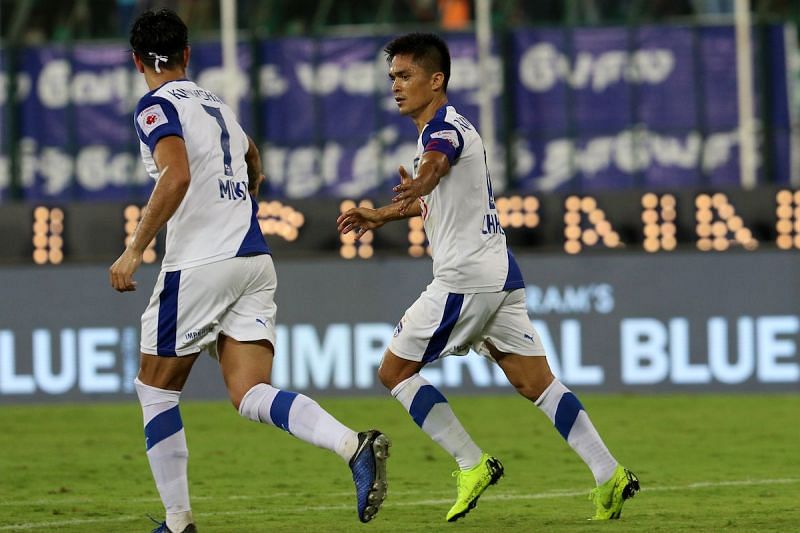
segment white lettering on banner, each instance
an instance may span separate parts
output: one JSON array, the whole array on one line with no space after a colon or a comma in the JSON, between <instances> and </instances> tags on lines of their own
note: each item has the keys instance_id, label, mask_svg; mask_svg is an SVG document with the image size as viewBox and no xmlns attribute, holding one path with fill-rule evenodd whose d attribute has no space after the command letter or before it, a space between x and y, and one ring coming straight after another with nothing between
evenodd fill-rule
<instances>
[{"instance_id":1,"label":"white lettering on banner","mask_svg":"<svg viewBox=\"0 0 800 533\"><path fill-rule=\"evenodd\" d=\"M60 354L58 366L61 370L57 376L53 371L54 361L50 331L45 329L38 329L33 332L33 372L39 387L44 392L50 394L63 394L73 387L76 381L77 371L76 342L75 331L71 329L65 329L61 331L60 342Z\"/></svg>"},{"instance_id":2,"label":"white lettering on banner","mask_svg":"<svg viewBox=\"0 0 800 533\"><path fill-rule=\"evenodd\" d=\"M789 382L800 381L800 364L789 362L781 362L777 359L780 359L794 356L797 352L797 347L794 341L785 338L781 339L778 335L796 335L800 327L800 321L797 316L775 316L757 318L757 331L759 362L758 369L758 378L764 382Z\"/></svg>"},{"instance_id":3,"label":"white lettering on banner","mask_svg":"<svg viewBox=\"0 0 800 533\"><path fill-rule=\"evenodd\" d=\"M482 357L476 357L473 352L469 357L458 357L446 358L445 361L453 361L446 365L442 364L443 374L443 385L451 387L456 387L461 385L463 381L462 375L465 367L473 384L478 387L487 387L493 384L492 374L489 370L490 361Z\"/></svg>"},{"instance_id":4,"label":"white lettering on banner","mask_svg":"<svg viewBox=\"0 0 800 533\"><path fill-rule=\"evenodd\" d=\"M551 90L559 81L566 81L572 88L579 89L591 88L594 92L602 92L612 85L620 82L656 84L663 83L675 69L675 55L670 49L642 49L631 52L623 50L612 50L597 54L590 52L580 52L576 54L574 64L570 66L570 59L551 43L541 43L532 46L522 53L518 68L520 82L527 89L533 92L545 92Z\"/></svg>"},{"instance_id":5,"label":"white lettering on banner","mask_svg":"<svg viewBox=\"0 0 800 533\"><path fill-rule=\"evenodd\" d=\"M384 353L389 341L392 337L393 328L390 324L380 323L370 323L366 324L355 324L354 329L354 346L355 370L354 383L356 388L370 388L375 382L375 377Z\"/></svg>"},{"instance_id":6,"label":"white lettering on banner","mask_svg":"<svg viewBox=\"0 0 800 533\"><path fill-rule=\"evenodd\" d=\"M281 96L287 92L289 87L289 81L281 74L280 69L277 65L269 64L261 66L259 73L259 86L261 95L268 98L271 97Z\"/></svg>"},{"instance_id":7,"label":"white lettering on banner","mask_svg":"<svg viewBox=\"0 0 800 533\"><path fill-rule=\"evenodd\" d=\"M375 90L376 68L375 64L371 62L356 62L344 64L333 62L325 62L315 65L305 62L300 62L295 65L295 73L302 88L309 94L328 95L340 89L349 94L370 94Z\"/></svg>"},{"instance_id":8,"label":"white lettering on banner","mask_svg":"<svg viewBox=\"0 0 800 533\"><path fill-rule=\"evenodd\" d=\"M702 384L711 382L711 375L708 366L697 364L691 364L690 359L689 332L689 323L687 318L675 318L669 321L670 349L671 363L671 380L676 383L693 384Z\"/></svg>"},{"instance_id":9,"label":"white lettering on banner","mask_svg":"<svg viewBox=\"0 0 800 533\"><path fill-rule=\"evenodd\" d=\"M31 90L32 84L30 75L27 72L16 72L16 101L20 102L28 98ZM5 105L8 97L8 78L7 73L4 71L0 73L0 106Z\"/></svg>"},{"instance_id":10,"label":"white lettering on banner","mask_svg":"<svg viewBox=\"0 0 800 533\"><path fill-rule=\"evenodd\" d=\"M604 381L604 369L599 366L584 366L582 362L581 339L581 326L579 320L565 320L560 323L561 349L557 350L547 324L543 321L534 320L532 322L542 341L552 372L564 382L573 385L602 385Z\"/></svg>"},{"instance_id":11,"label":"white lettering on banner","mask_svg":"<svg viewBox=\"0 0 800 533\"><path fill-rule=\"evenodd\" d=\"M386 127L375 134L356 151L352 159L350 171L341 169L344 174L350 177L350 181L343 181L340 174L340 164L345 151L340 143L327 142L321 149L313 146L302 146L291 149L267 144L263 147L264 152L270 154L266 159L267 175L271 185L283 189L288 198L305 198L318 193L322 188L337 185L337 194L348 196L358 196L376 187L386 179L397 179L397 169L399 165L413 159L417 144L410 142L396 144L393 148L387 146L396 142L398 138L397 127Z\"/></svg>"},{"instance_id":12,"label":"white lettering on banner","mask_svg":"<svg viewBox=\"0 0 800 533\"><path fill-rule=\"evenodd\" d=\"M118 343L119 339L119 334L116 328L86 328L80 330L78 351L80 360L79 371L79 384L81 391L89 393L112 393L120 391L120 375L107 371L114 368L116 360L116 353L108 349L99 349Z\"/></svg>"},{"instance_id":13,"label":"white lettering on banner","mask_svg":"<svg viewBox=\"0 0 800 533\"><path fill-rule=\"evenodd\" d=\"M0 394L31 394L35 392L36 385L32 375L19 375L16 371L16 356L13 332L9 331L0 331Z\"/></svg>"},{"instance_id":14,"label":"white lettering on banner","mask_svg":"<svg viewBox=\"0 0 800 533\"><path fill-rule=\"evenodd\" d=\"M663 320L646 317L624 318L619 322L620 378L622 385L700 386L715 383L735 385L750 382L764 385L776 383L800 383L800 362L797 349L800 342L800 316L788 315L732 318L711 317L704 323L677 316ZM30 367L26 366L12 331L0 329L0 395L64 394L77 392L85 394L111 394L132 393L132 381L138 368L138 340L136 328L65 328L57 331L39 328L32 331ZM292 389L378 390L377 368L394 330L391 323L358 323L354 324L331 324L321 328L310 324L278 325L272 379L276 387ZM603 386L608 380L609 367L585 364L583 360L583 324L580 319L571 318L553 322L531 321L541 337L553 373L569 386ZM423 370L423 375L435 386L458 387L468 383L478 388L510 386L501 368L472 352L468 357L448 357ZM704 327L706 338L691 338ZM607 361L610 354L591 354ZM614 331L610 323L605 331Z\"/></svg>"},{"instance_id":15,"label":"white lettering on banner","mask_svg":"<svg viewBox=\"0 0 800 533\"><path fill-rule=\"evenodd\" d=\"M651 131L644 127L635 127L611 136L595 137L583 143L583 148L578 147L575 141L568 139L555 139L547 142L544 148L544 159L541 166L542 175L533 178L538 190L553 191L580 173L590 180L598 173L612 167L629 174L646 170L653 165L690 170L697 169L701 164L704 172L709 173L728 163L738 142L738 134L736 130L711 134L704 139L699 132L693 131L681 138L662 135Z\"/></svg>"},{"instance_id":16,"label":"white lettering on banner","mask_svg":"<svg viewBox=\"0 0 800 533\"><path fill-rule=\"evenodd\" d=\"M315 65L308 62L299 62L294 66L296 76L303 90L310 94L329 95L339 90L350 95L369 95L376 91L381 92L389 87L390 83L386 76L386 66L382 59L376 61L324 62ZM468 101L476 101L478 88L487 82L492 96L500 95L503 87L502 64L499 57L491 56L488 63L489 75L482 79L476 57L468 56L452 57L451 64L451 77L448 89L453 92L476 91L475 93L462 96ZM280 96L286 92L288 84L275 65L266 65L261 72L261 88L274 87L271 91L265 90L261 92L268 96ZM396 104L392 101L392 109L396 109Z\"/></svg>"},{"instance_id":17,"label":"white lettering on banner","mask_svg":"<svg viewBox=\"0 0 800 533\"><path fill-rule=\"evenodd\" d=\"M132 392L132 381L138 366L139 346L136 328L105 328L61 329L58 335L50 330L41 328L34 329L31 335L31 373L18 372L17 361L22 360L17 355L14 333L8 330L0 330L0 395L30 395L39 392L54 395L63 394L73 390L88 394ZM53 344L53 337L59 338L57 349ZM123 379L129 382L123 385Z\"/></svg>"},{"instance_id":18,"label":"white lettering on banner","mask_svg":"<svg viewBox=\"0 0 800 533\"><path fill-rule=\"evenodd\" d=\"M55 195L65 190L69 185L73 175L75 166L73 158L59 148L47 147L41 150L39 160L38 171L44 178L44 189L45 193ZM98 173L100 180L105 178L104 171Z\"/></svg>"},{"instance_id":19,"label":"white lettering on banner","mask_svg":"<svg viewBox=\"0 0 800 533\"><path fill-rule=\"evenodd\" d=\"M667 340L667 331L657 319L638 318L624 319L621 324L621 376L624 384L653 384L664 380L668 374L669 364L666 350Z\"/></svg>"},{"instance_id":20,"label":"white lettering on banner","mask_svg":"<svg viewBox=\"0 0 800 533\"><path fill-rule=\"evenodd\" d=\"M478 104L478 91L483 84L489 89L489 93L494 97L498 96L502 93L503 83L502 60L497 56L491 55L488 60L486 76L483 76L476 57L464 56L452 58L451 65L451 78L448 84L448 91L475 91L466 96L467 101Z\"/></svg>"},{"instance_id":21,"label":"white lettering on banner","mask_svg":"<svg viewBox=\"0 0 800 533\"><path fill-rule=\"evenodd\" d=\"M148 91L144 78L127 64L105 69L81 71L73 74L70 62L64 59L57 59L45 63L36 82L37 95L44 107L52 109L64 108L70 104L83 105L104 105L116 103L118 112L125 113L132 111L139 98Z\"/></svg>"},{"instance_id":22,"label":"white lettering on banner","mask_svg":"<svg viewBox=\"0 0 800 533\"><path fill-rule=\"evenodd\" d=\"M351 328L346 324L332 324L325 330L322 343L317 336L314 326L306 324L292 326L292 376L293 386L299 388L307 388L313 383L314 387L322 389L332 385L337 388L343 389L351 387L352 383L351 375L352 369Z\"/></svg>"},{"instance_id":23,"label":"white lettering on banner","mask_svg":"<svg viewBox=\"0 0 800 533\"><path fill-rule=\"evenodd\" d=\"M71 66L68 60L53 60L45 63L37 81L37 94L43 106L52 109L65 107L69 102L69 80L71 73Z\"/></svg>"},{"instance_id":24,"label":"white lettering on banner","mask_svg":"<svg viewBox=\"0 0 800 533\"><path fill-rule=\"evenodd\" d=\"M753 320L749 317L740 317L737 322L737 333L739 340L738 360L732 364L729 360L728 323L724 318L715 317L708 320L708 337L709 365L712 373L721 383L734 384L743 382L752 375L755 367L754 344L754 331Z\"/></svg>"},{"instance_id":25,"label":"white lettering on banner","mask_svg":"<svg viewBox=\"0 0 800 533\"><path fill-rule=\"evenodd\" d=\"M43 192L48 195L58 195L69 187L74 177L83 188L89 191L99 190L108 186L134 186L149 183L150 180L138 155L126 152L113 153L106 145L87 145L80 149L74 158L60 147L44 147L40 150L34 138L23 138L20 142L21 166L21 185L26 188L33 186L37 174L41 176L43 183ZM7 170L0 171L0 188L8 182ZM7 165L7 158L0 159L0 165Z\"/></svg>"},{"instance_id":26,"label":"white lettering on banner","mask_svg":"<svg viewBox=\"0 0 800 533\"><path fill-rule=\"evenodd\" d=\"M599 312L605 314L614 310L614 301L613 288L610 284L602 283L579 286L566 285L562 288L555 286L548 286L544 288L530 284L526 286L526 299L528 312L532 314L548 314L552 313L563 314Z\"/></svg>"},{"instance_id":27,"label":"white lettering on banner","mask_svg":"<svg viewBox=\"0 0 800 533\"><path fill-rule=\"evenodd\" d=\"M437 387L443 386L456 387L460 386L464 383L463 376L463 366L467 365L470 377L476 386L491 386L510 387L510 384L501 369L484 358L471 351L467 357L449 357L443 358L439 366L427 366L419 373L433 385Z\"/></svg>"},{"instance_id":28,"label":"white lettering on banner","mask_svg":"<svg viewBox=\"0 0 800 533\"><path fill-rule=\"evenodd\" d=\"M237 69L232 75L227 71L221 67L213 67L202 70L197 78L197 85L209 91L218 95L224 95L228 98L232 94L236 101L224 101L229 106L236 112L242 97L249 91L249 82L247 73L241 69Z\"/></svg>"},{"instance_id":29,"label":"white lettering on banner","mask_svg":"<svg viewBox=\"0 0 800 533\"><path fill-rule=\"evenodd\" d=\"M785 336L796 336L800 331L800 317L789 316L740 317L737 321L736 363L729 362L732 354L728 347L727 319L716 317L709 318L707 325L708 351L708 364L689 362L689 321L685 318L674 318L665 323L653 318L623 318L620 327L621 365L621 376L623 384L640 385L668 382L678 385L703 384L718 381L724 383L741 383L752 377L755 369L757 381L764 383L794 383L800 381L800 362L785 360L797 357L797 340Z\"/></svg>"},{"instance_id":30,"label":"white lettering on banner","mask_svg":"<svg viewBox=\"0 0 800 533\"><path fill-rule=\"evenodd\" d=\"M283 325L276 325L273 364L271 377L273 385L278 388L291 388L290 363L291 356L289 350L289 338L290 334L288 326Z\"/></svg>"}]
</instances>

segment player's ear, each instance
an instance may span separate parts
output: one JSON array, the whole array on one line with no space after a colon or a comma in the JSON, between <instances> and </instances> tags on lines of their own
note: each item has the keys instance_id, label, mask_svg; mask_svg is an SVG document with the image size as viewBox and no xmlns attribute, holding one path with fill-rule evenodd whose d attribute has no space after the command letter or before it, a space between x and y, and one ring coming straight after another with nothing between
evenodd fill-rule
<instances>
[{"instance_id":1,"label":"player's ear","mask_svg":"<svg viewBox=\"0 0 800 533\"><path fill-rule=\"evenodd\" d=\"M438 91L443 88L444 80L444 74L441 72L437 72L432 75L431 81L431 86L434 91Z\"/></svg>"},{"instance_id":2,"label":"player's ear","mask_svg":"<svg viewBox=\"0 0 800 533\"><path fill-rule=\"evenodd\" d=\"M189 46L188 46L184 49L183 56L183 69L186 70L188 66L189 59L191 54L191 51Z\"/></svg>"},{"instance_id":3,"label":"player's ear","mask_svg":"<svg viewBox=\"0 0 800 533\"><path fill-rule=\"evenodd\" d=\"M138 72L140 73L144 73L144 66L141 60L141 59L136 52L131 52L133 61Z\"/></svg>"}]
</instances>

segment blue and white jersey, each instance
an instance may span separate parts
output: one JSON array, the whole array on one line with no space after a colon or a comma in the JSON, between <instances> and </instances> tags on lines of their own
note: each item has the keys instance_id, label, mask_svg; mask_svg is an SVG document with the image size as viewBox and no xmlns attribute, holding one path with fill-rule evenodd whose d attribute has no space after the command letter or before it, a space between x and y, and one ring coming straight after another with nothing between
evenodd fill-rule
<instances>
[{"instance_id":1,"label":"blue and white jersey","mask_svg":"<svg viewBox=\"0 0 800 533\"><path fill-rule=\"evenodd\" d=\"M482 140L475 127L452 106L444 105L424 127L418 140L417 154L414 163L415 177L420 158L425 151L436 151L446 154L451 166L450 171L430 194L420 198L425 231L431 246L434 280L432 285L454 293L494 292L525 287L521 273L513 257L507 249L505 233L499 222Z\"/></svg>"},{"instance_id":2,"label":"blue and white jersey","mask_svg":"<svg viewBox=\"0 0 800 533\"><path fill-rule=\"evenodd\" d=\"M177 80L165 83L141 98L134 114L135 127L140 140L141 155L147 172L156 180L159 176L152 155L158 141L167 136L175 135L184 138L190 169L191 181L185 197L167 224L166 250L162 262L162 271L174 271L210 263L234 257L270 253L258 224L256 201L249 195L247 169L244 156L248 148L248 140L233 111L215 95L188 80Z\"/></svg>"}]
</instances>

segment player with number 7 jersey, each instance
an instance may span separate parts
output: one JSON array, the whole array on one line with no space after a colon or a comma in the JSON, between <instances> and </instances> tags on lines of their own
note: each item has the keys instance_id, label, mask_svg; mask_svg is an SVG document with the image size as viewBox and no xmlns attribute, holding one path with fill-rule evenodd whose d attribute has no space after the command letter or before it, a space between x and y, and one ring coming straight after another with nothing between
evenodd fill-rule
<instances>
[{"instance_id":1,"label":"player with number 7 jersey","mask_svg":"<svg viewBox=\"0 0 800 533\"><path fill-rule=\"evenodd\" d=\"M142 408L147 458L167 516L155 531L161 533L197 533L190 504L188 477L188 448L179 406L180 395L197 357L205 349L218 360L231 402L243 418L277 427L306 442L336 453L348 466L355 486L357 519L366 523L376 516L387 493L386 464L390 440L377 429L357 432L342 424L316 402L302 394L273 387L270 377L276 337L276 274L271 255L258 225L255 197L262 177L259 151L240 126L233 111L215 95L185 78L189 59L188 28L173 11L144 12L135 20L130 37L133 62L151 90L139 102L133 117L145 166L156 182L143 216L119 259L109 268L111 286L122 293L137 289L133 276L141 262L144 249L166 223L167 227L166 253L149 303L142 317L140 369L134 384ZM230 523L225 530L242 529Z\"/></svg>"},{"instance_id":2,"label":"player with number 7 jersey","mask_svg":"<svg viewBox=\"0 0 800 533\"><path fill-rule=\"evenodd\" d=\"M147 172L156 180L160 174L153 159L153 150L160 139L169 136L177 136L184 139L190 169L191 183L182 202L167 224L166 249L162 263L162 270L179 270L238 256L270 253L258 226L256 201L248 194L248 174L244 156L248 152L249 141L230 107L214 94L189 80L180 79L166 82L140 99L135 112L135 128L140 140L141 155Z\"/></svg>"}]
</instances>

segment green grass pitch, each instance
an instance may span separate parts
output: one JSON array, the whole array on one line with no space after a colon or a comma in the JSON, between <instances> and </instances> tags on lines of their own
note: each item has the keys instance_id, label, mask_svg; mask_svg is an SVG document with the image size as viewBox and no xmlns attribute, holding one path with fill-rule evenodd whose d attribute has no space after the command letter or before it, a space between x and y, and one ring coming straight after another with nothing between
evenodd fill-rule
<instances>
[{"instance_id":1,"label":"green grass pitch","mask_svg":"<svg viewBox=\"0 0 800 533\"><path fill-rule=\"evenodd\" d=\"M589 523L592 507L586 496L593 483L589 471L534 406L511 393L501 396L450 396L451 404L477 442L504 462L507 476L485 493L476 509L454 525L443 520L454 498L453 461L418 429L397 402L390 398L320 398L320 403L346 424L357 430L375 426L387 433L393 442L389 464L389 495L377 519L366 525L357 522L350 471L335 454L309 446L280 431L241 419L226 402L184 402L181 407L190 450L189 476L195 518L200 532L393 531L401 532L472 531L797 531L800 523L800 395L582 395L584 405L615 456L639 475L643 491L627 504L619 522ZM163 512L146 462L139 406L133 401L123 404L2 406L0 413L0 531L150 531L149 513L160 520Z\"/></svg>"}]
</instances>

